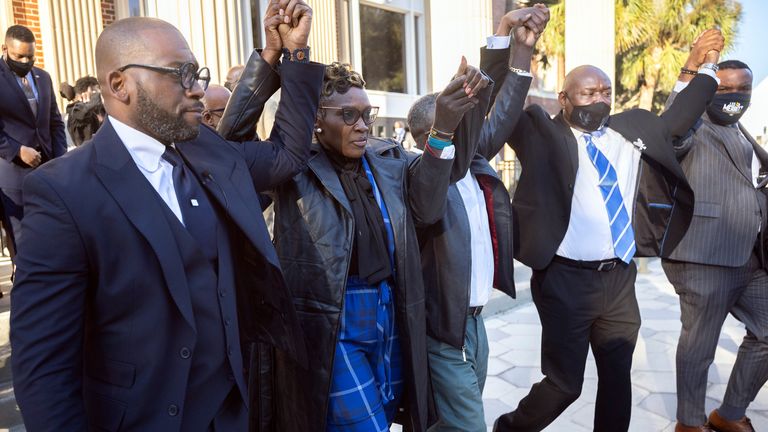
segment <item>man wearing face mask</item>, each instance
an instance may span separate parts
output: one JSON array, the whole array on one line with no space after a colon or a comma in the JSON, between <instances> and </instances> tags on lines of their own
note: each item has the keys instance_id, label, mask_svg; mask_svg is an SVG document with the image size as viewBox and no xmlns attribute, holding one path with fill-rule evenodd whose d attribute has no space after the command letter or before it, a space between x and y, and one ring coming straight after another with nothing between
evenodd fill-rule
<instances>
[{"instance_id":1,"label":"man wearing face mask","mask_svg":"<svg viewBox=\"0 0 768 432\"><path fill-rule=\"evenodd\" d=\"M682 330L677 350L677 431L754 431L744 412L768 378L768 276L761 246L768 216L765 195L758 190L760 174L768 168L768 155L740 125L738 121L749 105L752 87L752 72L746 64L736 60L719 63L717 75L720 80L716 95L690 136L676 146L675 150L696 197L693 219L689 229L677 248L662 264L666 274L680 297ZM729 312L746 325L746 335L739 349L722 405L711 413L707 422L705 407L708 370L713 361L723 323ZM685 65L669 101L674 103L692 78L691 70L697 67L696 62Z\"/></svg>"},{"instance_id":2,"label":"man wearing face mask","mask_svg":"<svg viewBox=\"0 0 768 432\"><path fill-rule=\"evenodd\" d=\"M23 215L22 182L26 174L41 164L64 154L67 146L64 126L55 98L50 75L41 69L34 66L35 58L35 37L28 28L18 25L8 27L2 47L2 61L0 61L0 198L3 208L3 223L12 247L12 255L15 256L15 247L20 237L21 220Z\"/></svg>"},{"instance_id":3,"label":"man wearing face mask","mask_svg":"<svg viewBox=\"0 0 768 432\"><path fill-rule=\"evenodd\" d=\"M558 100L563 110L553 119L538 105L529 106L516 124L499 123L493 133L507 136L522 165L522 173L512 202L516 258L533 269L531 291L542 325L542 371L545 376L519 403L517 409L498 418L493 431L541 431L557 418L581 393L588 350L592 348L598 369L598 387L595 407L594 432L619 432L628 430L632 403L630 368L641 320L634 290L636 271L633 256L668 256L685 233L693 211L693 194L674 155L673 144L686 135L711 100L717 86L714 69L724 39L717 31L715 36L697 39L690 56L708 56L709 63L701 65L695 78L661 117L639 108L610 116L612 84L604 72L593 66L580 66L568 73Z\"/></svg>"}]
</instances>

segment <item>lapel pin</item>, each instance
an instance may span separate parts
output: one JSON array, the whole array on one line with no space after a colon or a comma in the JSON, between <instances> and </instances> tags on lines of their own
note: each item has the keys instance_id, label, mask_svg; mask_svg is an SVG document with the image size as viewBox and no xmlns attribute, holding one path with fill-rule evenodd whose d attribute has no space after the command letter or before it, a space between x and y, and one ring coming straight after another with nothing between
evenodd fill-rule
<instances>
[{"instance_id":1,"label":"lapel pin","mask_svg":"<svg viewBox=\"0 0 768 432\"><path fill-rule=\"evenodd\" d=\"M641 152L647 149L646 145L643 142L641 138L639 138L634 142L631 144Z\"/></svg>"},{"instance_id":2,"label":"lapel pin","mask_svg":"<svg viewBox=\"0 0 768 432\"><path fill-rule=\"evenodd\" d=\"M190 201L192 206L194 207L198 207L199 205L198 200L196 199L191 199Z\"/></svg>"}]
</instances>

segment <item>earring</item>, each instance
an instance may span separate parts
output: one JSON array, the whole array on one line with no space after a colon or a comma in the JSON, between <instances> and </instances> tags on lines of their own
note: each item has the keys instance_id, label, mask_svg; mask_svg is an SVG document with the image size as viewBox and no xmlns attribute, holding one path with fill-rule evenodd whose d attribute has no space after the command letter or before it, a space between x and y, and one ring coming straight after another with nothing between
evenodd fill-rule
<instances>
[{"instance_id":1,"label":"earring","mask_svg":"<svg viewBox=\"0 0 768 432\"><path fill-rule=\"evenodd\" d=\"M323 132L322 128L318 127L315 130L316 133L319 134Z\"/></svg>"}]
</instances>

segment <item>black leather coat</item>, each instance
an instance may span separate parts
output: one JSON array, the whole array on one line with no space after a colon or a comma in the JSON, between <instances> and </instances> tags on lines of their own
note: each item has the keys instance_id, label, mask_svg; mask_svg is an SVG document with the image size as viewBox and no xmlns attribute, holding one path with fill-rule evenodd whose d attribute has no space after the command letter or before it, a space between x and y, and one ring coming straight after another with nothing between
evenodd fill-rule
<instances>
[{"instance_id":1,"label":"black leather coat","mask_svg":"<svg viewBox=\"0 0 768 432\"><path fill-rule=\"evenodd\" d=\"M319 144L312 144L308 169L269 193L275 207L274 243L302 328L310 362L307 369L280 352L275 352L273 381L274 387L274 430L289 432L324 431L333 361L353 243L354 221L346 195L324 149ZM425 431L430 421L430 397L427 358L425 297L418 242L415 227L434 223L445 211L447 192L454 164L465 171L476 149L461 146L475 141L466 137L471 133L478 134L480 129L466 127L466 120L456 133L457 154L455 161L438 159L426 154L420 157L408 153L394 141L370 139L365 155L389 212L395 237L396 281L394 288L396 319L402 346L405 393L397 421L405 426L405 430ZM252 58L234 92L219 126L219 132L231 140L251 130L261 111L263 104L276 89L272 70ZM474 109L471 116L482 116L487 107L487 103Z\"/></svg>"}]
</instances>

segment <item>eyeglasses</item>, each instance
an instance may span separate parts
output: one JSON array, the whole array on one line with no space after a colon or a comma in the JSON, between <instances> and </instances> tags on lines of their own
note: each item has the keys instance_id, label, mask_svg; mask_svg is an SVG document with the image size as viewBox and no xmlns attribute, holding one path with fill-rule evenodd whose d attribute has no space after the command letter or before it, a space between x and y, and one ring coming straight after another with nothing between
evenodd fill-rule
<instances>
[{"instance_id":1,"label":"eyeglasses","mask_svg":"<svg viewBox=\"0 0 768 432\"><path fill-rule=\"evenodd\" d=\"M203 90L206 90L211 79L209 69L205 67L199 69L194 63L186 63L176 68L139 64L129 64L121 67L116 71L122 72L130 68L142 68L161 73L173 74L179 77L181 85L185 90L191 90L196 82L201 86Z\"/></svg>"},{"instance_id":2,"label":"eyeglasses","mask_svg":"<svg viewBox=\"0 0 768 432\"><path fill-rule=\"evenodd\" d=\"M357 123L361 116L366 126L368 126L375 122L378 115L379 107L367 107L362 112L356 108L352 107L333 107L321 106L320 109L340 110L343 121L346 125L351 126Z\"/></svg>"},{"instance_id":3,"label":"eyeglasses","mask_svg":"<svg viewBox=\"0 0 768 432\"><path fill-rule=\"evenodd\" d=\"M202 112L203 114L207 113L211 115L215 115L214 114L218 115L218 117L222 117L224 110L225 112L225 108L219 108L217 109L207 109Z\"/></svg>"}]
</instances>

